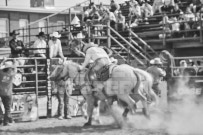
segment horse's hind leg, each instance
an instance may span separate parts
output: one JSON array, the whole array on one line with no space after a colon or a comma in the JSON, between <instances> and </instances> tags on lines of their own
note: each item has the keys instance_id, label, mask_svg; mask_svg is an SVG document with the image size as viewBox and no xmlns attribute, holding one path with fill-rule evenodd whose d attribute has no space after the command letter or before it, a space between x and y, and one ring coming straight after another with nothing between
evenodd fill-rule
<instances>
[{"instance_id":1,"label":"horse's hind leg","mask_svg":"<svg viewBox=\"0 0 203 135\"><path fill-rule=\"evenodd\" d=\"M147 117L145 118L150 119L149 108L146 100L141 100L143 107L143 114Z\"/></svg>"},{"instance_id":2,"label":"horse's hind leg","mask_svg":"<svg viewBox=\"0 0 203 135\"><path fill-rule=\"evenodd\" d=\"M119 93L118 98L126 103L127 103L127 104L129 108L132 112L134 114L136 110L136 103L135 102L129 95L125 94L120 94ZM127 110L126 111L127 113ZM126 114L126 116L127 116L127 115Z\"/></svg>"}]
</instances>

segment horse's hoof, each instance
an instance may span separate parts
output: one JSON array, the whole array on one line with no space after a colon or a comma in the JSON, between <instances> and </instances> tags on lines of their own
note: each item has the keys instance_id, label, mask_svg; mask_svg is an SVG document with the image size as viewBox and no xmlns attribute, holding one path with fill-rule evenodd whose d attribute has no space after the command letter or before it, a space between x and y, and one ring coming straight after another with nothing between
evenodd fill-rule
<instances>
[{"instance_id":1,"label":"horse's hoof","mask_svg":"<svg viewBox=\"0 0 203 135\"><path fill-rule=\"evenodd\" d=\"M85 123L83 127L86 127L91 126L91 123L87 123L89 122Z\"/></svg>"}]
</instances>

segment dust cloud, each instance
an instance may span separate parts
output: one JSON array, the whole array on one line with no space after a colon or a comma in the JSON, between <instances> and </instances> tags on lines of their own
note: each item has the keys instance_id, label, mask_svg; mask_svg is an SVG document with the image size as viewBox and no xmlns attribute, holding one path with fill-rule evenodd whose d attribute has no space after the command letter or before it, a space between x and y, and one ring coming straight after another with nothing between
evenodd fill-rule
<instances>
[{"instance_id":1,"label":"dust cloud","mask_svg":"<svg viewBox=\"0 0 203 135\"><path fill-rule=\"evenodd\" d=\"M124 109L117 106L113 106L112 109L113 118L115 119L115 122L123 128L133 128L137 129L156 130L164 130L164 132L170 135L202 135L203 133L203 107L202 103L197 102L197 98L194 94L193 90L193 94L188 92L192 89L187 86L188 78L183 78L185 79L178 80L177 83L178 85L174 88L178 91L173 95L177 101L173 103L171 103L168 107L168 109L160 107L155 109L153 108L150 109L150 115L151 113L150 119L147 119L142 113L142 111L138 111L135 115L128 114L128 119L127 121L122 118L122 114L124 110Z\"/></svg>"}]
</instances>

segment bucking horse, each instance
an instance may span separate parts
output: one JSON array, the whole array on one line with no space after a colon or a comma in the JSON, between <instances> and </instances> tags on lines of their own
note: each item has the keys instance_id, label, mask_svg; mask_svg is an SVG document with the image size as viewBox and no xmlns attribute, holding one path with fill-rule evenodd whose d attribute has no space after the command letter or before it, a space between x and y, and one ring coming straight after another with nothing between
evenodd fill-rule
<instances>
[{"instance_id":1,"label":"bucking horse","mask_svg":"<svg viewBox=\"0 0 203 135\"><path fill-rule=\"evenodd\" d=\"M91 125L92 119L92 115L95 104L95 98L105 101L110 110L113 103L114 99L123 102L125 109L123 113L123 117L126 118L129 111L134 114L136 110L136 102L141 101L143 106L143 113L148 119L150 115L149 110L148 99L150 99L156 104L158 104L158 99L156 95L152 89L153 80L150 74L145 71L144 70L132 67L126 64L118 65L113 64L108 66L106 73L108 73L108 77L102 80L98 78L96 73L90 69L86 69L82 71L78 71L80 65L74 62L70 61L65 61L62 65L58 65L52 73L50 77L51 80L54 81L60 80L66 78L71 78L74 83L79 86L82 94L85 98L87 102L88 107L87 108L87 112L89 117L87 123L85 123L85 127Z\"/></svg>"}]
</instances>

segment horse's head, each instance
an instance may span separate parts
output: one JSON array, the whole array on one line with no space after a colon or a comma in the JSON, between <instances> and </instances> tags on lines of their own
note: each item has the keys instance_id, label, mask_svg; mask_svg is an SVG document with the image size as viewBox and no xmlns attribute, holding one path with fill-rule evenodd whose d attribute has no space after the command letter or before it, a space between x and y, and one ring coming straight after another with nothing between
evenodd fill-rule
<instances>
[{"instance_id":1,"label":"horse's head","mask_svg":"<svg viewBox=\"0 0 203 135\"><path fill-rule=\"evenodd\" d=\"M64 69L64 66L62 65L57 65L53 67L54 69L50 76L50 80L52 81L56 81L61 79L62 77L60 76L63 76L62 73Z\"/></svg>"}]
</instances>

